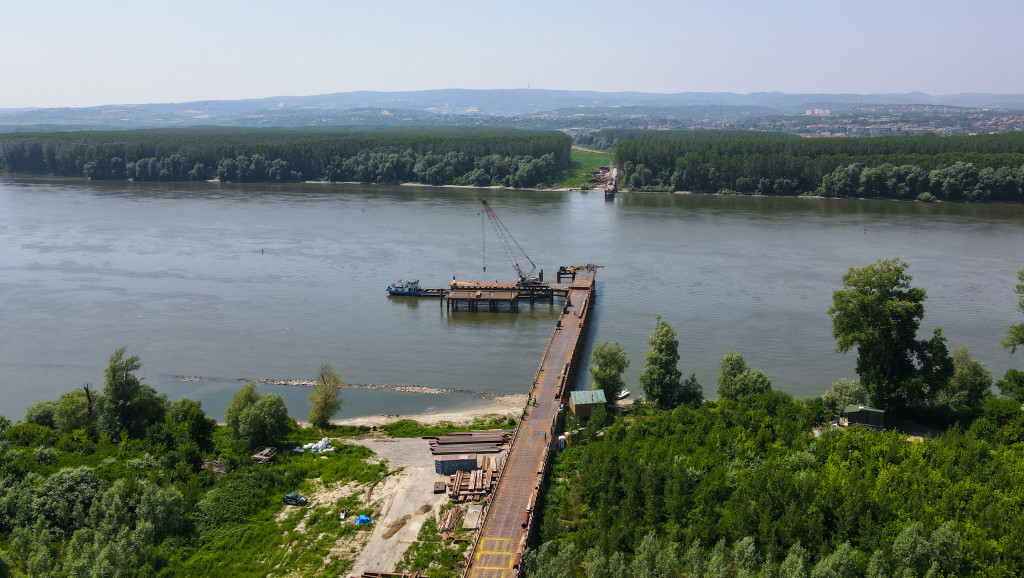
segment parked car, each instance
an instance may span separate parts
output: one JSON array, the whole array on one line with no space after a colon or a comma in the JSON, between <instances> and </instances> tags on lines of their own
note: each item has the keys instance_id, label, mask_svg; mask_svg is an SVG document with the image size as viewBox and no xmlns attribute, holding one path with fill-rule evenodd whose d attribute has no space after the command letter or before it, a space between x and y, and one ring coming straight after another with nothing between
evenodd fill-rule
<instances>
[{"instance_id":1,"label":"parked car","mask_svg":"<svg viewBox=\"0 0 1024 578\"><path fill-rule=\"evenodd\" d=\"M292 505L303 506L307 504L308 502L307 498L296 492L292 492L285 495L283 500L285 505Z\"/></svg>"}]
</instances>

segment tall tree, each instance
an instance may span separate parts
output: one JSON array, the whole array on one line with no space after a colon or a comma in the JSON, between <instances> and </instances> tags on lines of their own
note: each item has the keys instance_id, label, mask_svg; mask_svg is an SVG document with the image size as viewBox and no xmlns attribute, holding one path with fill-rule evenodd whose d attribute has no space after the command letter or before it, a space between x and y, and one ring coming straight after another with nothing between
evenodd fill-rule
<instances>
[{"instance_id":1,"label":"tall tree","mask_svg":"<svg viewBox=\"0 0 1024 578\"><path fill-rule=\"evenodd\" d=\"M131 437L142 437L147 427L164 419L167 402L166 395L159 394L151 387L142 384L140 379L133 373L141 367L138 356L124 357L128 347L124 346L115 351L109 358L108 365L104 372L105 382L103 393L99 400L103 429L114 438L125 432Z\"/></svg>"},{"instance_id":2,"label":"tall tree","mask_svg":"<svg viewBox=\"0 0 1024 578\"><path fill-rule=\"evenodd\" d=\"M216 428L216 421L206 415L201 406L201 402L187 398L183 398L169 405L166 420L167 430L172 433L179 445L193 443L202 451L211 451L213 447L213 433Z\"/></svg>"},{"instance_id":3,"label":"tall tree","mask_svg":"<svg viewBox=\"0 0 1024 578\"><path fill-rule=\"evenodd\" d=\"M748 395L762 393L771 390L771 383L768 377L759 370L750 368L741 355L734 351L725 355L720 362L720 374L718 380L718 394L721 399L737 400Z\"/></svg>"},{"instance_id":4,"label":"tall tree","mask_svg":"<svg viewBox=\"0 0 1024 578\"><path fill-rule=\"evenodd\" d=\"M749 369L749 367L739 352L734 351L724 355L720 362L720 373L717 382L717 393L720 398L735 399L734 390L736 377Z\"/></svg>"},{"instance_id":5,"label":"tall tree","mask_svg":"<svg viewBox=\"0 0 1024 578\"><path fill-rule=\"evenodd\" d=\"M233 394L232 399L225 411L225 418L226 430L230 437L239 437L239 428L240 418L243 412L261 399L264 395L257 390L255 382L250 382L241 389Z\"/></svg>"},{"instance_id":6,"label":"tall tree","mask_svg":"<svg viewBox=\"0 0 1024 578\"><path fill-rule=\"evenodd\" d=\"M824 407L832 414L839 414L847 405L854 404L862 404L867 402L867 391L862 385L859 380L853 380L845 378L840 378L834 382L829 389L821 397Z\"/></svg>"},{"instance_id":7,"label":"tall tree","mask_svg":"<svg viewBox=\"0 0 1024 578\"><path fill-rule=\"evenodd\" d=\"M257 402L243 411L239 419L239 436L251 447L263 445L274 445L281 441L289 429L287 409L282 397L276 394L266 394Z\"/></svg>"},{"instance_id":8,"label":"tall tree","mask_svg":"<svg viewBox=\"0 0 1024 578\"><path fill-rule=\"evenodd\" d=\"M225 414L226 429L229 436L244 442L250 447L265 445L272 445L278 442L287 434L289 426L287 409L281 396L274 394L264 394L256 390L255 383L250 383L234 394Z\"/></svg>"},{"instance_id":9,"label":"tall tree","mask_svg":"<svg viewBox=\"0 0 1024 578\"><path fill-rule=\"evenodd\" d=\"M590 371L595 389L599 389L604 392L607 403L614 403L624 388L624 384L621 377L624 370L630 365L626 357L624 348L617 342L610 346L608 340L593 348L590 360Z\"/></svg>"},{"instance_id":10,"label":"tall tree","mask_svg":"<svg viewBox=\"0 0 1024 578\"><path fill-rule=\"evenodd\" d=\"M969 355L968 345L962 345L953 351L952 356L954 371L942 395L943 401L953 406L967 406L972 407L978 404L985 396L990 395L990 389L993 382L991 373L982 363Z\"/></svg>"},{"instance_id":11,"label":"tall tree","mask_svg":"<svg viewBox=\"0 0 1024 578\"><path fill-rule=\"evenodd\" d=\"M1002 346L1010 349L1011 353L1015 353L1017 347L1024 345L1024 323L1010 326L1007 331L1007 335L1001 342ZM1019 282L1015 287L1014 291L1018 296L1018 309L1024 314L1024 269L1021 269L1018 273Z\"/></svg>"},{"instance_id":12,"label":"tall tree","mask_svg":"<svg viewBox=\"0 0 1024 578\"><path fill-rule=\"evenodd\" d=\"M657 324L648 341L651 348L645 355L645 366L639 377L640 383L644 390L646 398L659 407L671 407L677 404L681 382L681 373L677 366L679 358L678 347L678 340L674 329L658 315Z\"/></svg>"},{"instance_id":13,"label":"tall tree","mask_svg":"<svg viewBox=\"0 0 1024 578\"><path fill-rule=\"evenodd\" d=\"M924 310L925 290L910 286L912 278L906 271L908 265L900 259L888 259L860 268L852 268L843 276L844 288L833 293L833 306L828 310L833 322L833 334L837 341L837 351L844 353L856 346L858 354L856 371L868 392L871 405L885 409L897 409L918 404L930 399L944 386L952 373L952 364L940 329L936 329L931 340L917 341L916 335Z\"/></svg>"},{"instance_id":14,"label":"tall tree","mask_svg":"<svg viewBox=\"0 0 1024 578\"><path fill-rule=\"evenodd\" d=\"M315 385L308 397L310 409L308 416L309 421L314 427L324 428L328 426L331 418L341 409L343 401L340 395L342 384L341 375L329 365L325 363L320 368Z\"/></svg>"},{"instance_id":15,"label":"tall tree","mask_svg":"<svg viewBox=\"0 0 1024 578\"><path fill-rule=\"evenodd\" d=\"M1001 394L1005 397L1024 403L1024 371L1011 368L1007 370L1003 378L998 381L994 384L999 388Z\"/></svg>"}]
</instances>

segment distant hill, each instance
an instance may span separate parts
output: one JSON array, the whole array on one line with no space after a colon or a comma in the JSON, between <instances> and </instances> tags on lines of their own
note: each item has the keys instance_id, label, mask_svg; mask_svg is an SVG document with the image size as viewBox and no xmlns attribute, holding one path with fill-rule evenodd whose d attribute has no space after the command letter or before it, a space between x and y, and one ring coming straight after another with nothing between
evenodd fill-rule
<instances>
[{"instance_id":1,"label":"distant hill","mask_svg":"<svg viewBox=\"0 0 1024 578\"><path fill-rule=\"evenodd\" d=\"M133 104L76 108L0 109L0 127L4 130L52 130L74 128L123 128L189 126L271 126L294 127L379 124L509 124L518 117L540 116L569 118L568 109L578 109L582 112L607 111L618 108L672 109L673 114L702 114L709 109L737 115L763 115L800 113L809 108L838 108L859 105L933 105L978 108L1024 109L1024 95L1010 95L970 93L936 96L917 92L901 94L796 94L769 92L747 94L690 92L673 94L522 89L481 90L445 89L402 92L353 92L308 96L286 96L257 99L200 101L181 103Z\"/></svg>"}]
</instances>

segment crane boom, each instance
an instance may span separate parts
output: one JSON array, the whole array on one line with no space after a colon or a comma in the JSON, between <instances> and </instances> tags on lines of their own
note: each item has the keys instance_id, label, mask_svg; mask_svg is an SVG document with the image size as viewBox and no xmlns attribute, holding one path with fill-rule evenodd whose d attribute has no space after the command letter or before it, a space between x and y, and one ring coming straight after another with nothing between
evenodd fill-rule
<instances>
[{"instance_id":1,"label":"crane boom","mask_svg":"<svg viewBox=\"0 0 1024 578\"><path fill-rule=\"evenodd\" d=\"M535 265L498 217L491 209L486 200L480 199L484 207L489 220L500 242L520 281L521 282L531 282L535 281L533 276L536 269ZM506 233L522 254L531 265L530 271L524 275L518 262L506 237Z\"/></svg>"}]
</instances>

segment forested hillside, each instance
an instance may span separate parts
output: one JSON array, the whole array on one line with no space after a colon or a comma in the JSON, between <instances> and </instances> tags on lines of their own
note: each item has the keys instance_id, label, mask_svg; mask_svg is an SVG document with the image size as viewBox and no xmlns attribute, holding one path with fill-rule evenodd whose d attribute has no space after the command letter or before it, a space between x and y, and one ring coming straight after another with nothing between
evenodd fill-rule
<instances>
[{"instance_id":1,"label":"forested hillside","mask_svg":"<svg viewBox=\"0 0 1024 578\"><path fill-rule=\"evenodd\" d=\"M804 139L770 133L748 132L740 136L733 131L599 131L594 138L615 143L615 155L621 169L621 183L634 190L783 195L820 195L828 197L852 197L932 200L1024 202L1024 134L1016 133L955 137L926 136Z\"/></svg>"},{"instance_id":2,"label":"forested hillside","mask_svg":"<svg viewBox=\"0 0 1024 578\"><path fill-rule=\"evenodd\" d=\"M572 139L558 132L521 131L512 129L422 128L418 129L385 130L164 129L160 130L0 134L0 172L143 181L177 181L218 179L225 182L292 182L304 180L353 181L372 183L399 183L497 185L528 187L551 182L568 166Z\"/></svg>"}]
</instances>

